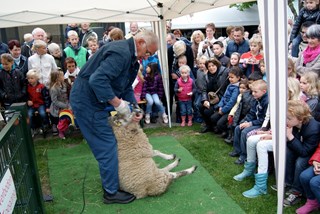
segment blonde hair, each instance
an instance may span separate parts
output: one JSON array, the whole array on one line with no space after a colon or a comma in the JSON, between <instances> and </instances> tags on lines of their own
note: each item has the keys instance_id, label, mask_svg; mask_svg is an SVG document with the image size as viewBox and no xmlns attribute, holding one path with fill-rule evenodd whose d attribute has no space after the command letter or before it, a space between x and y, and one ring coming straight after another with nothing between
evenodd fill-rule
<instances>
[{"instance_id":1,"label":"blonde hair","mask_svg":"<svg viewBox=\"0 0 320 214\"><path fill-rule=\"evenodd\" d=\"M33 44L32 49L35 50L41 47L47 47L47 43L42 40L35 40Z\"/></svg>"},{"instance_id":2,"label":"blonde hair","mask_svg":"<svg viewBox=\"0 0 320 214\"><path fill-rule=\"evenodd\" d=\"M300 76L302 77L300 78L304 77L306 81L309 85L307 92L304 92L309 96L318 96L319 94L319 82L317 73L313 72L306 72Z\"/></svg>"},{"instance_id":3,"label":"blonde hair","mask_svg":"<svg viewBox=\"0 0 320 214\"><path fill-rule=\"evenodd\" d=\"M76 31L72 30L71 30L69 31L68 31L67 35L69 39L71 36L75 36L78 37L78 33Z\"/></svg>"},{"instance_id":4,"label":"blonde hair","mask_svg":"<svg viewBox=\"0 0 320 214\"><path fill-rule=\"evenodd\" d=\"M252 44L257 44L260 48L261 50L262 48L262 40L261 36L257 35L253 36L249 41L250 46Z\"/></svg>"},{"instance_id":5,"label":"blonde hair","mask_svg":"<svg viewBox=\"0 0 320 214\"><path fill-rule=\"evenodd\" d=\"M289 66L292 70L292 71L288 76L288 77L292 77L296 78L297 75L296 70L295 64L293 60L290 58L288 58L288 65L287 65L289 69Z\"/></svg>"},{"instance_id":6,"label":"blonde hair","mask_svg":"<svg viewBox=\"0 0 320 214\"><path fill-rule=\"evenodd\" d=\"M311 117L311 111L309 107L304 101L296 100L289 100L288 103L287 109L288 114L295 117L299 120L304 124L308 122L310 122L309 121Z\"/></svg>"},{"instance_id":7,"label":"blonde hair","mask_svg":"<svg viewBox=\"0 0 320 214\"><path fill-rule=\"evenodd\" d=\"M27 79L28 78L31 77L35 77L38 81L40 78L40 74L38 70L34 69L30 69L26 74Z\"/></svg>"},{"instance_id":8,"label":"blonde hair","mask_svg":"<svg viewBox=\"0 0 320 214\"><path fill-rule=\"evenodd\" d=\"M190 75L190 71L191 71L190 67L187 65L183 65L183 67L182 65L179 69L180 74L182 70L183 70L187 71L188 75Z\"/></svg>"},{"instance_id":9,"label":"blonde hair","mask_svg":"<svg viewBox=\"0 0 320 214\"><path fill-rule=\"evenodd\" d=\"M197 30L193 32L191 38L191 42L194 42L195 41L195 37L198 35L200 35L201 39L202 42L205 38L204 34L201 32L203 31Z\"/></svg>"},{"instance_id":10,"label":"blonde hair","mask_svg":"<svg viewBox=\"0 0 320 214\"><path fill-rule=\"evenodd\" d=\"M288 77L287 85L288 89L288 100L299 100L300 98L300 94L301 90L300 89L300 85L299 80L295 79L297 78L292 77Z\"/></svg>"},{"instance_id":11,"label":"blonde hair","mask_svg":"<svg viewBox=\"0 0 320 214\"><path fill-rule=\"evenodd\" d=\"M257 88L261 90L267 90L268 87L266 82L265 81L260 79L261 80L257 80L251 83L251 89L253 88Z\"/></svg>"}]
</instances>

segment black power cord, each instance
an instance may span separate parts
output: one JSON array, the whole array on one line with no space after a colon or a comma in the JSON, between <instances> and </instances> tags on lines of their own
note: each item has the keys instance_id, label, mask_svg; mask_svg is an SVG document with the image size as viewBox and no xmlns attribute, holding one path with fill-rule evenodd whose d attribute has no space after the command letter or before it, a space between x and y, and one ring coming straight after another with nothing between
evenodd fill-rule
<instances>
[{"instance_id":1,"label":"black power cord","mask_svg":"<svg viewBox=\"0 0 320 214\"><path fill-rule=\"evenodd\" d=\"M81 214L83 213L86 205L85 198L85 191L84 193L85 187L85 183L86 179L89 166L89 163L87 163L84 176L82 186L82 193L83 201L83 205L82 209L80 213Z\"/></svg>"}]
</instances>

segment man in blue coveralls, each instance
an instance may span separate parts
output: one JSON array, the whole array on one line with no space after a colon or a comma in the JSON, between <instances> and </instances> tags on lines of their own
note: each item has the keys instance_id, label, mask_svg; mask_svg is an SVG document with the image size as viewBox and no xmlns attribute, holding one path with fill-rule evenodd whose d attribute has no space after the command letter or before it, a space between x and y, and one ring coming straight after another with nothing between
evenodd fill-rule
<instances>
[{"instance_id":1,"label":"man in blue coveralls","mask_svg":"<svg viewBox=\"0 0 320 214\"><path fill-rule=\"evenodd\" d=\"M145 31L139 33L134 37L127 40L115 41L103 46L84 66L81 70L72 88L70 98L71 105L81 131L84 137L88 143L99 165L100 174L104 191L103 198L105 204L118 203L126 204L131 202L136 198L132 194L119 190L118 166L117 143L112 128L108 123L108 119L109 113L105 111L106 107L113 106L117 112L126 118L129 118L131 111L126 101L132 103L136 103L132 87L132 84L137 75L139 67L138 60L143 58L147 53L152 55L158 50L158 38L152 31ZM141 115L132 117L133 122L139 122L143 116Z\"/></svg>"}]
</instances>

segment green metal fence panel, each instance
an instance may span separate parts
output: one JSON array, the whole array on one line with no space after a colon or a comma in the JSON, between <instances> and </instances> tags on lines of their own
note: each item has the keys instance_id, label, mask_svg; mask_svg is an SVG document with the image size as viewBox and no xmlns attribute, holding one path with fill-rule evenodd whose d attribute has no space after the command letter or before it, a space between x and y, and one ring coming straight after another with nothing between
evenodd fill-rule
<instances>
[{"instance_id":1,"label":"green metal fence panel","mask_svg":"<svg viewBox=\"0 0 320 214\"><path fill-rule=\"evenodd\" d=\"M30 131L27 124L27 108L25 103L18 103L12 105L10 109L14 110L12 117L8 122L4 129L0 133L0 182L7 171L10 170L16 191L16 201L13 212L18 214L27 213L44 213L42 192L38 172L33 144L33 142Z\"/></svg>"}]
</instances>

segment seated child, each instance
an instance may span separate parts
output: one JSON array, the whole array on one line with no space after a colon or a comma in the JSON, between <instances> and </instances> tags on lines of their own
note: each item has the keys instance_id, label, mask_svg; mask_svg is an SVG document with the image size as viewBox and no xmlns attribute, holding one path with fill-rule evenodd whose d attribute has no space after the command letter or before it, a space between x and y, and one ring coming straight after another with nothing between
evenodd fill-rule
<instances>
[{"instance_id":1,"label":"seated child","mask_svg":"<svg viewBox=\"0 0 320 214\"><path fill-rule=\"evenodd\" d=\"M315 151L319 143L320 137L319 133L320 131L320 124L311 116L311 112L307 105L302 101L288 101L287 124L287 140L285 175L285 183L290 189L290 194L284 201L284 206L290 206L294 205L301 200L303 189L299 177L304 170L308 168L308 162L310 158Z\"/></svg>"},{"instance_id":2,"label":"seated child","mask_svg":"<svg viewBox=\"0 0 320 214\"><path fill-rule=\"evenodd\" d=\"M46 132L49 124L48 115L46 114L50 112L49 107L50 109L50 97L48 89L43 85L44 84L39 83L39 75L40 75L38 71L34 69L32 69L27 72L28 87L27 85L27 95L28 99L27 103L28 107L28 113L30 125L33 132L34 133L36 127L33 121L34 114L37 110L42 120L42 125L41 123L42 131Z\"/></svg>"},{"instance_id":3,"label":"seated child","mask_svg":"<svg viewBox=\"0 0 320 214\"><path fill-rule=\"evenodd\" d=\"M191 70L189 66L188 65L184 65L179 68L179 71L181 76L176 82L174 90L178 98L178 102L180 109L181 121L181 125L183 128L186 124L186 116L188 116L188 126L192 126L192 119L193 115L192 108L192 99L193 91L195 91L195 85L194 81L190 78L190 74Z\"/></svg>"},{"instance_id":4,"label":"seated child","mask_svg":"<svg viewBox=\"0 0 320 214\"><path fill-rule=\"evenodd\" d=\"M220 101L216 107L217 108L215 112L210 118L212 126L216 129L217 129L216 132L223 132L222 136L226 138L227 132L224 131L227 129L227 125L228 115L230 111L235 104L237 100L237 98L239 94L239 82L241 78L242 74L242 72L240 68L234 67L235 68L231 68L228 74L229 76L229 80L230 84L228 85L226 90Z\"/></svg>"},{"instance_id":5,"label":"seated child","mask_svg":"<svg viewBox=\"0 0 320 214\"><path fill-rule=\"evenodd\" d=\"M264 120L267 109L268 104L267 85L265 81L261 80L257 80L252 83L251 86L252 95L256 101L251 107L250 112L246 116L235 129L234 134L234 140L233 145L234 149L229 155L233 157L239 156L238 160L235 161L235 164L244 164L246 157L246 145L247 133L255 129L260 128Z\"/></svg>"},{"instance_id":6,"label":"seated child","mask_svg":"<svg viewBox=\"0 0 320 214\"><path fill-rule=\"evenodd\" d=\"M146 124L150 124L150 115L152 111L152 107L154 103L157 107L162 117L164 123L168 123L168 117L166 113L163 105L161 101L162 97L163 97L164 93L162 78L158 70L158 63L152 63L149 63L146 70L147 72L144 83L141 96L141 99L146 99L147 102L145 120Z\"/></svg>"},{"instance_id":7,"label":"seated child","mask_svg":"<svg viewBox=\"0 0 320 214\"><path fill-rule=\"evenodd\" d=\"M229 132L228 136L224 141L229 144L233 143L234 134L234 130L237 125L239 125L239 122L247 115L250 110L250 108L254 99L252 96L251 91L249 87L249 83L247 79L244 79L240 81L239 88L239 95L238 95L236 104L233 107L229 113L228 118L228 128Z\"/></svg>"},{"instance_id":8,"label":"seated child","mask_svg":"<svg viewBox=\"0 0 320 214\"><path fill-rule=\"evenodd\" d=\"M303 206L296 210L296 213L298 214L313 213L311 212L316 211L319 209L320 205L319 200L320 202L320 191L319 187L320 177L320 143L315 152L309 160L309 165L311 165L310 167L303 171L300 175L300 182L304 191L306 195L307 200L304 206Z\"/></svg>"}]
</instances>

